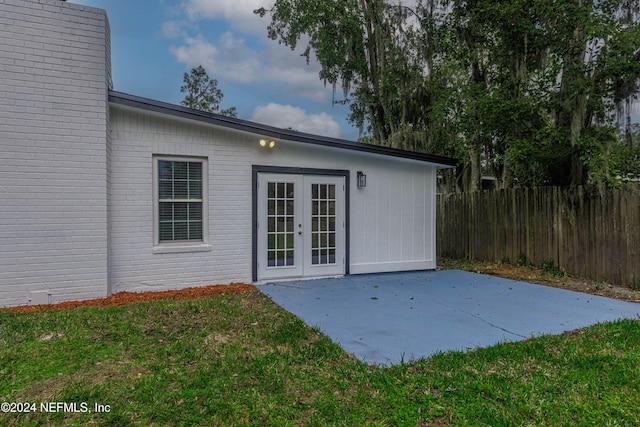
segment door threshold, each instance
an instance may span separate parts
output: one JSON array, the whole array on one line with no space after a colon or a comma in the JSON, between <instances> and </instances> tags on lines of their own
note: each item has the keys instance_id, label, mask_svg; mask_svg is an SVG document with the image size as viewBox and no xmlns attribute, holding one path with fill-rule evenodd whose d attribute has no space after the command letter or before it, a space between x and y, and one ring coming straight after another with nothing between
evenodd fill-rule
<instances>
[{"instance_id":1,"label":"door threshold","mask_svg":"<svg viewBox=\"0 0 640 427\"><path fill-rule=\"evenodd\" d=\"M260 280L253 282L254 285L262 285L274 283L282 283L298 281L308 281L320 279L334 279L341 278L345 276L345 274L340 274L338 275L314 276L307 277L303 276L297 277L286 277L281 279L275 278Z\"/></svg>"}]
</instances>

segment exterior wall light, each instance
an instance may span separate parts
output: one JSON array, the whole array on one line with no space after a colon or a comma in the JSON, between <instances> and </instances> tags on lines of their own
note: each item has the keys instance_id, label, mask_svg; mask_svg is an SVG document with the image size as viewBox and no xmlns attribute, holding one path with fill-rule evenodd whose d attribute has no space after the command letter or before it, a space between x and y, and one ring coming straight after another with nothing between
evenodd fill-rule
<instances>
[{"instance_id":1,"label":"exterior wall light","mask_svg":"<svg viewBox=\"0 0 640 427\"><path fill-rule=\"evenodd\" d=\"M275 141L268 141L265 139L260 139L259 141L259 145L262 147L274 148L275 144Z\"/></svg>"},{"instance_id":2,"label":"exterior wall light","mask_svg":"<svg viewBox=\"0 0 640 427\"><path fill-rule=\"evenodd\" d=\"M357 174L357 188L361 189L366 187L366 176L362 171L358 171Z\"/></svg>"}]
</instances>

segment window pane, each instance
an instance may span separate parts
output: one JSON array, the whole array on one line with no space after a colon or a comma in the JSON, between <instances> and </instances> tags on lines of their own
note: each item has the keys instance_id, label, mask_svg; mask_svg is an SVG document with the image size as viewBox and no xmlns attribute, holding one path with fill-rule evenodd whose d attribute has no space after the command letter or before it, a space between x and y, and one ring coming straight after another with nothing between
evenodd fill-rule
<instances>
[{"instance_id":1,"label":"window pane","mask_svg":"<svg viewBox=\"0 0 640 427\"><path fill-rule=\"evenodd\" d=\"M161 242L164 241L172 241L173 239L173 226L172 222L168 222L164 223L162 221L159 225L159 239Z\"/></svg>"},{"instance_id":2,"label":"window pane","mask_svg":"<svg viewBox=\"0 0 640 427\"><path fill-rule=\"evenodd\" d=\"M186 162L180 162L176 161L174 162L173 163L173 179L176 180L187 180L188 178L188 163Z\"/></svg>"},{"instance_id":3,"label":"window pane","mask_svg":"<svg viewBox=\"0 0 640 427\"><path fill-rule=\"evenodd\" d=\"M189 240L202 240L203 233L202 230L202 222L198 221L193 222L193 221L189 223Z\"/></svg>"},{"instance_id":4,"label":"window pane","mask_svg":"<svg viewBox=\"0 0 640 427\"><path fill-rule=\"evenodd\" d=\"M188 228L187 223L186 221L182 222L180 222L176 221L175 223L174 221L174 240L178 241L181 240L188 240Z\"/></svg>"},{"instance_id":5,"label":"window pane","mask_svg":"<svg viewBox=\"0 0 640 427\"><path fill-rule=\"evenodd\" d=\"M176 220L185 221L189 218L188 217L187 213L188 205L187 203L183 203L175 202L177 203L173 203L173 219Z\"/></svg>"},{"instance_id":6,"label":"window pane","mask_svg":"<svg viewBox=\"0 0 640 427\"><path fill-rule=\"evenodd\" d=\"M160 202L159 207L159 218L160 222L167 221L171 221L173 218L173 213L172 209L173 207L173 203L169 202Z\"/></svg>"},{"instance_id":7,"label":"window pane","mask_svg":"<svg viewBox=\"0 0 640 427\"><path fill-rule=\"evenodd\" d=\"M187 199L188 197L188 190L187 181L184 181L174 180L173 186L174 190L173 197L175 199Z\"/></svg>"},{"instance_id":8,"label":"window pane","mask_svg":"<svg viewBox=\"0 0 640 427\"><path fill-rule=\"evenodd\" d=\"M188 184L189 184L189 195L188 195L190 199L202 199L202 183L203 182L199 181L190 180Z\"/></svg>"},{"instance_id":9,"label":"window pane","mask_svg":"<svg viewBox=\"0 0 640 427\"><path fill-rule=\"evenodd\" d=\"M173 162L169 161L158 161L158 168L159 176L158 176L160 180L172 180Z\"/></svg>"},{"instance_id":10,"label":"window pane","mask_svg":"<svg viewBox=\"0 0 640 427\"><path fill-rule=\"evenodd\" d=\"M202 163L198 162L189 162L188 166L189 170L188 178L189 180L198 181L202 182Z\"/></svg>"},{"instance_id":11,"label":"window pane","mask_svg":"<svg viewBox=\"0 0 640 427\"><path fill-rule=\"evenodd\" d=\"M196 220L201 221L203 220L202 209L202 203L198 202L193 202L188 204L189 208L189 214L188 216L189 220Z\"/></svg>"},{"instance_id":12,"label":"window pane","mask_svg":"<svg viewBox=\"0 0 640 427\"><path fill-rule=\"evenodd\" d=\"M173 198L173 182L170 180L160 180L159 183L159 198L162 199L169 199Z\"/></svg>"}]
</instances>

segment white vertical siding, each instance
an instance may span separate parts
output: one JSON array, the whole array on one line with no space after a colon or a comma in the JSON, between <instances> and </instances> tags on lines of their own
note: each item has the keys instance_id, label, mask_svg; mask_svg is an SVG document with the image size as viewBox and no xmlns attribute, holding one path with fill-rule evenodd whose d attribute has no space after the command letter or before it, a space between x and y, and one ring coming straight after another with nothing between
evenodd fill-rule
<instances>
[{"instance_id":1,"label":"white vertical siding","mask_svg":"<svg viewBox=\"0 0 640 427\"><path fill-rule=\"evenodd\" d=\"M107 293L107 105L108 27L105 11L54 0L0 0L0 182L0 306L54 302L103 296Z\"/></svg>"},{"instance_id":2,"label":"white vertical siding","mask_svg":"<svg viewBox=\"0 0 640 427\"><path fill-rule=\"evenodd\" d=\"M435 167L419 162L400 159L384 159L375 161L363 162L356 167L367 174L367 187L360 190L354 189L352 193L351 239L351 273L358 273L423 269L431 269L436 267L434 244L435 231L433 222Z\"/></svg>"}]
</instances>

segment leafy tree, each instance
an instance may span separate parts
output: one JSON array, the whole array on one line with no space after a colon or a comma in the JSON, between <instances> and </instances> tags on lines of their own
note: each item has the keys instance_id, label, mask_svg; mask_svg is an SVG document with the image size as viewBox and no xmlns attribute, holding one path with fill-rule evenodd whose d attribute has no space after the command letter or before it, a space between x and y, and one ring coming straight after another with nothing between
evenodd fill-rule
<instances>
[{"instance_id":1,"label":"leafy tree","mask_svg":"<svg viewBox=\"0 0 640 427\"><path fill-rule=\"evenodd\" d=\"M640 124L632 124L629 129L625 128L619 135L617 144L614 144L610 151L610 159L612 172L622 179L640 179ZM630 138L627 132L630 131Z\"/></svg>"},{"instance_id":2,"label":"leafy tree","mask_svg":"<svg viewBox=\"0 0 640 427\"><path fill-rule=\"evenodd\" d=\"M186 93L185 99L180 104L190 108L213 113L217 113L231 117L237 117L237 112L236 107L232 107L220 110L221 103L223 96L222 91L217 87L218 81L209 77L204 68L200 65L189 72L191 73L185 73L183 78L184 84L180 89L181 93Z\"/></svg>"},{"instance_id":3,"label":"leafy tree","mask_svg":"<svg viewBox=\"0 0 640 427\"><path fill-rule=\"evenodd\" d=\"M276 0L272 8L255 11L262 16L270 14L269 37L293 48L302 41L307 43L304 55L309 59L312 51L322 66L320 78L335 88L342 87L344 99L337 101L351 105L350 121L367 134L362 138L379 144L458 157L461 165L447 174L450 189L478 190L482 173L495 174L500 186L553 184L610 183L617 170L610 154L619 152L618 127L623 127L627 147L632 145L630 106L639 90L640 74L640 0L416 0L411 8L391 0Z\"/></svg>"},{"instance_id":4,"label":"leafy tree","mask_svg":"<svg viewBox=\"0 0 640 427\"><path fill-rule=\"evenodd\" d=\"M604 183L609 175L607 161L608 153L616 137L615 109L620 114L625 104L628 110L632 99L638 91L638 80L640 76L640 28L637 17L633 11L638 9L638 2L633 0L561 0L555 3L549 0L543 9L550 49L550 63L561 70L558 76L559 87L551 90L551 116L556 127L565 133L573 150L571 161L571 184L578 184L588 180Z\"/></svg>"},{"instance_id":5,"label":"leafy tree","mask_svg":"<svg viewBox=\"0 0 640 427\"><path fill-rule=\"evenodd\" d=\"M458 68L465 69L471 78L455 82L461 89L461 98L466 107L457 117L461 137L465 139L468 148L461 152L463 158L475 153L475 164L481 163L484 170L494 174L503 185L580 184L587 181L606 184L613 171L608 164L608 155L615 140L615 115L622 117L621 110L629 111L630 101L637 92L640 62L637 54L640 43L637 19L624 11L630 3L617 0L596 1L507 0L502 2L451 0L451 10L446 19L447 30L455 35L455 47L450 46L443 52ZM470 188L479 175L477 166Z\"/></svg>"},{"instance_id":6,"label":"leafy tree","mask_svg":"<svg viewBox=\"0 0 640 427\"><path fill-rule=\"evenodd\" d=\"M382 0L277 0L271 9L262 8L255 11L260 17L270 13L271 23L268 28L269 37L294 49L303 40L307 44L303 55L310 61L312 51L322 66L319 77L335 89L341 88L345 98L336 102L349 104L351 108L349 120L361 130L372 135L380 144L421 149L420 142L412 140L413 136L421 134L429 117L426 113L430 104L430 93L422 74L425 63L421 50L417 50L408 42L414 34L408 18L415 13L409 8L389 4Z\"/></svg>"}]
</instances>

